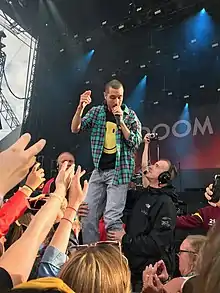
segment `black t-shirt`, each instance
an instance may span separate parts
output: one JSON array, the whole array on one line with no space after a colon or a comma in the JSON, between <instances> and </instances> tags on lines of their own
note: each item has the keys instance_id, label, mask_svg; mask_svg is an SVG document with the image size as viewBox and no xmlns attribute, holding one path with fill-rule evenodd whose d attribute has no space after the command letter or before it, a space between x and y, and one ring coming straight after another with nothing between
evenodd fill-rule
<instances>
[{"instance_id":1,"label":"black t-shirt","mask_svg":"<svg viewBox=\"0 0 220 293\"><path fill-rule=\"evenodd\" d=\"M106 127L104 143L103 152L99 165L99 168L102 170L106 170L113 169L115 168L116 154L116 132L117 128L116 121L114 116L111 112L107 111L106 114Z\"/></svg>"},{"instance_id":2,"label":"black t-shirt","mask_svg":"<svg viewBox=\"0 0 220 293\"><path fill-rule=\"evenodd\" d=\"M3 290L11 290L13 287L13 285L11 277L7 271L5 269L1 268L0 269L0 289Z\"/></svg>"}]
</instances>

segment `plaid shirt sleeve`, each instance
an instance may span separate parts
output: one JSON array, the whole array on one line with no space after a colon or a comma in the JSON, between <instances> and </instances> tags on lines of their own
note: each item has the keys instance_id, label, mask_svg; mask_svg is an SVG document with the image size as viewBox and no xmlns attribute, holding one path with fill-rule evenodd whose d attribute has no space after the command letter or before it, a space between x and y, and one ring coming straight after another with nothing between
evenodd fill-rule
<instances>
[{"instance_id":1,"label":"plaid shirt sleeve","mask_svg":"<svg viewBox=\"0 0 220 293\"><path fill-rule=\"evenodd\" d=\"M81 126L80 131L86 131L91 129L94 125L95 115L96 111L96 107L92 107L86 114L82 119L81 122Z\"/></svg>"},{"instance_id":2,"label":"plaid shirt sleeve","mask_svg":"<svg viewBox=\"0 0 220 293\"><path fill-rule=\"evenodd\" d=\"M133 150L137 149L139 146L142 140L141 125L141 124L138 118L133 110L129 109L130 110L129 117L129 125L126 124L126 121L125 123L127 127L128 127L130 131L130 135L128 140L124 139L126 144Z\"/></svg>"}]
</instances>

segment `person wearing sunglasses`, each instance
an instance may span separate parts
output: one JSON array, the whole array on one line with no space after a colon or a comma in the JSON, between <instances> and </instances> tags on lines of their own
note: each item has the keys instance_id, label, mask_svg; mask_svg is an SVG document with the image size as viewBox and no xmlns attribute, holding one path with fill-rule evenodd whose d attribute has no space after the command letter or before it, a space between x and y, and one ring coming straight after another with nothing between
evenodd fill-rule
<instances>
[{"instance_id":1,"label":"person wearing sunglasses","mask_svg":"<svg viewBox=\"0 0 220 293\"><path fill-rule=\"evenodd\" d=\"M158 284L161 282L160 287L163 283L164 292L175 293L181 292L181 289L186 280L197 274L196 270L197 262L200 251L204 244L206 240L206 236L200 235L190 235L183 241L177 254L179 259L179 269L181 276L176 278L170 279L167 270L165 263L161 260L154 265L147 266L143 274L143 280L144 288L143 292L147 291L147 287L149 286L148 277L149 275L153 275L156 280L159 278Z\"/></svg>"}]
</instances>

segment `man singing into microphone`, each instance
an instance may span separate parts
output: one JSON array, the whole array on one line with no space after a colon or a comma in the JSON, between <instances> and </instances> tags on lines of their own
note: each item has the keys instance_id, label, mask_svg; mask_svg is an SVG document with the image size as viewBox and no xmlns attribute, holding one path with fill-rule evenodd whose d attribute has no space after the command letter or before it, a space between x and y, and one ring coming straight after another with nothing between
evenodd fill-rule
<instances>
[{"instance_id":1,"label":"man singing into microphone","mask_svg":"<svg viewBox=\"0 0 220 293\"><path fill-rule=\"evenodd\" d=\"M123 230L121 219L125 205L128 186L134 170L134 158L133 154L138 147L142 140L141 129L141 124L133 110L129 109L126 105L122 104L123 100L124 90L123 85L117 80L113 80L105 85L104 100L103 105L91 108L85 116L81 118L85 107L91 103L91 91L86 91L81 95L79 104L76 112L72 120L71 129L73 133L91 129L91 139L92 155L95 168L91 176L86 200L89 210L88 216L82 219L82 225L83 239L84 243L93 243L99 241L98 222L103 214L107 232Z\"/></svg>"}]
</instances>

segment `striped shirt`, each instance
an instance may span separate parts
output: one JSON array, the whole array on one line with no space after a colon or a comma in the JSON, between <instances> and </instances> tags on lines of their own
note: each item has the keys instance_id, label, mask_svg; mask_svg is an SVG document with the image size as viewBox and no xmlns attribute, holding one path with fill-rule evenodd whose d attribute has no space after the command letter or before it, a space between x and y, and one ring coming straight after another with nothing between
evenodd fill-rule
<instances>
[{"instance_id":1,"label":"striped shirt","mask_svg":"<svg viewBox=\"0 0 220 293\"><path fill-rule=\"evenodd\" d=\"M141 124L134 111L129 108L125 106L123 117L125 125L127 126L130 131L130 136L128 140L125 139L121 129L117 129L116 134L116 145L117 153L116 151L115 173L113 181L113 185L128 184L130 181L135 168L134 155L135 150L138 148L142 140L141 128ZM106 106L104 105L92 107L82 119L81 126L81 131L91 130L91 143L93 162L96 169L99 169L99 163L103 152L104 142L106 127Z\"/></svg>"}]
</instances>

